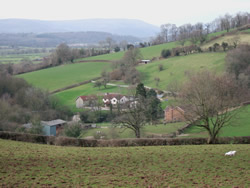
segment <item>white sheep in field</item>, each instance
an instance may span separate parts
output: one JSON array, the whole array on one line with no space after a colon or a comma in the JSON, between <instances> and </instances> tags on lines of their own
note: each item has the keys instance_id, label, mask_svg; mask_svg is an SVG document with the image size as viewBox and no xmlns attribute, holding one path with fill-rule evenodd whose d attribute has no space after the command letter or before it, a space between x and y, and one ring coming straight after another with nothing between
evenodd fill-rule
<instances>
[{"instance_id":1,"label":"white sheep in field","mask_svg":"<svg viewBox=\"0 0 250 188\"><path fill-rule=\"evenodd\" d=\"M236 152L237 151L230 151L226 153L225 152L225 156L234 156Z\"/></svg>"}]
</instances>

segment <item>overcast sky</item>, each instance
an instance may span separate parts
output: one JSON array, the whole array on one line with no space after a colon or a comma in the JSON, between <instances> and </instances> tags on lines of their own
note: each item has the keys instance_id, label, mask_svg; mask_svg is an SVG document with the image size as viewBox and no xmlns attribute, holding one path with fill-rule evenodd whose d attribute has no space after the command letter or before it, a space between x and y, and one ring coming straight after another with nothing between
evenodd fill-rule
<instances>
[{"instance_id":1,"label":"overcast sky","mask_svg":"<svg viewBox=\"0 0 250 188\"><path fill-rule=\"evenodd\" d=\"M212 21L215 18L226 13L234 14L240 11L243 12L250 11L250 0L2 0L0 4L0 19L13 18L39 19L42 20L67 20L78 19L101 18L119 18L138 19L158 26L165 23L174 23L178 25L189 23L203 22L204 23Z\"/></svg>"}]
</instances>

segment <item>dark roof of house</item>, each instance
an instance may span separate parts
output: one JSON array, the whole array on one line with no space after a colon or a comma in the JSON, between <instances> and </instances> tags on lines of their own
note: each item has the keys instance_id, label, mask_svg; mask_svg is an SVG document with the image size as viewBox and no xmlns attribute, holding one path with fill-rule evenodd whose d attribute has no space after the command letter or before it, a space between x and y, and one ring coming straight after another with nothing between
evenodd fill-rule
<instances>
[{"instance_id":1,"label":"dark roof of house","mask_svg":"<svg viewBox=\"0 0 250 188\"><path fill-rule=\"evenodd\" d=\"M104 95L103 99L106 99L104 100L109 99L115 98L120 99L123 97L124 97L124 95L118 94L107 94L105 95Z\"/></svg>"},{"instance_id":2,"label":"dark roof of house","mask_svg":"<svg viewBox=\"0 0 250 188\"><path fill-rule=\"evenodd\" d=\"M61 124L65 124L66 122L66 121L59 119L55 120L49 121L41 121L41 124L45 126L53 126Z\"/></svg>"},{"instance_id":3,"label":"dark roof of house","mask_svg":"<svg viewBox=\"0 0 250 188\"><path fill-rule=\"evenodd\" d=\"M97 96L92 95L90 96L79 96L76 100L79 98L80 98L84 101L93 100L97 100L98 99Z\"/></svg>"},{"instance_id":4,"label":"dark roof of house","mask_svg":"<svg viewBox=\"0 0 250 188\"><path fill-rule=\"evenodd\" d=\"M185 112L185 107L181 106L168 106L165 108L165 112L166 111L170 109L177 109L181 110Z\"/></svg>"}]
</instances>

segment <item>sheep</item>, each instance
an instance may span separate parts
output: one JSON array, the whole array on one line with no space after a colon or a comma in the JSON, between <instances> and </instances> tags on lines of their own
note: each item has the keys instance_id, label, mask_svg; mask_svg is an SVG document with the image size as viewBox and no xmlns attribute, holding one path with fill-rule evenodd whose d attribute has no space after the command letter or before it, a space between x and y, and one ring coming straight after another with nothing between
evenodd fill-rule
<instances>
[{"instance_id":1,"label":"sheep","mask_svg":"<svg viewBox=\"0 0 250 188\"><path fill-rule=\"evenodd\" d=\"M236 152L237 151L230 151L226 153L225 152L225 156L234 156Z\"/></svg>"}]
</instances>

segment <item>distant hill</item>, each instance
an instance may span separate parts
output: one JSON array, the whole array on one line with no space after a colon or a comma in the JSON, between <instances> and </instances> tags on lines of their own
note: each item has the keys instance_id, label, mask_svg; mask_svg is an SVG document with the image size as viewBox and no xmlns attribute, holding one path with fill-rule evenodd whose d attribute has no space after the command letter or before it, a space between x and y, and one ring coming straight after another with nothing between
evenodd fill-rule
<instances>
[{"instance_id":1,"label":"distant hill","mask_svg":"<svg viewBox=\"0 0 250 188\"><path fill-rule=\"evenodd\" d=\"M160 30L159 27L149 24L139 20L127 19L91 19L79 20L57 21L30 20L26 19L0 19L0 33L47 33L70 32L82 32L91 31L106 32L111 33L117 35L129 35L142 38L150 37L155 35Z\"/></svg>"},{"instance_id":2,"label":"distant hill","mask_svg":"<svg viewBox=\"0 0 250 188\"><path fill-rule=\"evenodd\" d=\"M104 41L107 37L111 37L112 39L118 43L124 40L125 40L129 43L141 42L141 39L136 37L131 36L127 36L113 35L109 33L103 32L95 32L91 31L93 32L78 32L56 33L44 33L40 34L30 33L0 33L0 46L16 46L37 47L54 47L60 44L60 43L75 44L95 44L99 42L100 41Z\"/></svg>"}]
</instances>

